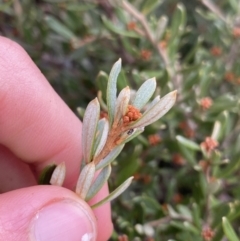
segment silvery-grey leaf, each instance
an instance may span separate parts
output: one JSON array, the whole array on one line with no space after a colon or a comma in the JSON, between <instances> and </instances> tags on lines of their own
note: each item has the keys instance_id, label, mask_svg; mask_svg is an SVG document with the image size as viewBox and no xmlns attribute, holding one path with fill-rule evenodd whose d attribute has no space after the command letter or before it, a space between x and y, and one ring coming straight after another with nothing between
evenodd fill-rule
<instances>
[{"instance_id":1,"label":"silvery-grey leaf","mask_svg":"<svg viewBox=\"0 0 240 241\"><path fill-rule=\"evenodd\" d=\"M95 164L92 162L91 162L85 166L84 167L80 174L77 182L76 189L75 191L77 195L84 200L91 185L94 177L95 171Z\"/></svg>"},{"instance_id":2,"label":"silvery-grey leaf","mask_svg":"<svg viewBox=\"0 0 240 241\"><path fill-rule=\"evenodd\" d=\"M102 150L106 142L108 136L109 128L109 121L104 118L100 120L99 120L97 129L96 134L94 145L94 157L96 157Z\"/></svg>"},{"instance_id":3,"label":"silvery-grey leaf","mask_svg":"<svg viewBox=\"0 0 240 241\"><path fill-rule=\"evenodd\" d=\"M119 154L123 148L124 146L124 144L120 145L119 145L114 148L109 154L96 165L96 170L98 170L110 164Z\"/></svg>"},{"instance_id":4,"label":"silvery-grey leaf","mask_svg":"<svg viewBox=\"0 0 240 241\"><path fill-rule=\"evenodd\" d=\"M130 185L132 181L133 177L129 177L128 179L117 188L105 198L99 202L95 204L92 206L90 207L94 208L98 207L106 203L111 201L123 193Z\"/></svg>"},{"instance_id":5,"label":"silvery-grey leaf","mask_svg":"<svg viewBox=\"0 0 240 241\"><path fill-rule=\"evenodd\" d=\"M154 78L150 78L152 79L149 79L143 83L136 93L135 98L132 103L136 108L140 110L144 106L145 106L148 101L149 101L153 94L156 88L156 79Z\"/></svg>"},{"instance_id":6,"label":"silvery-grey leaf","mask_svg":"<svg viewBox=\"0 0 240 241\"><path fill-rule=\"evenodd\" d=\"M85 199L87 201L89 200L96 195L103 186L107 181L111 173L111 167L110 165L106 165L108 166L104 167L98 175L97 177L92 184L89 190Z\"/></svg>"},{"instance_id":7,"label":"silvery-grey leaf","mask_svg":"<svg viewBox=\"0 0 240 241\"><path fill-rule=\"evenodd\" d=\"M106 197L104 199L90 207L92 208L96 208L108 202L110 202L117 197L123 193L130 185L133 179L133 177L129 177L128 179L112 192Z\"/></svg>"},{"instance_id":8,"label":"silvery-grey leaf","mask_svg":"<svg viewBox=\"0 0 240 241\"><path fill-rule=\"evenodd\" d=\"M139 127L141 128L130 129L126 131L121 135L119 141L118 139L117 144L124 144L128 142L133 139L144 131L144 127Z\"/></svg>"},{"instance_id":9,"label":"silvery-grey leaf","mask_svg":"<svg viewBox=\"0 0 240 241\"><path fill-rule=\"evenodd\" d=\"M166 16L162 16L159 20L157 24L156 35L156 41L160 41L160 40L162 37L163 33L164 33L168 22L168 18Z\"/></svg>"},{"instance_id":10,"label":"silvery-grey leaf","mask_svg":"<svg viewBox=\"0 0 240 241\"><path fill-rule=\"evenodd\" d=\"M146 105L146 110L144 107L145 111L145 112L152 108L160 99L160 96L159 95L155 97L150 103Z\"/></svg>"},{"instance_id":11,"label":"silvery-grey leaf","mask_svg":"<svg viewBox=\"0 0 240 241\"><path fill-rule=\"evenodd\" d=\"M154 122L161 118L161 117L169 111L174 104L176 100L176 97L177 91L173 91L166 95L156 103L145 111L142 116L141 118L140 118L128 127L135 128L146 126L149 125Z\"/></svg>"},{"instance_id":12,"label":"silvery-grey leaf","mask_svg":"<svg viewBox=\"0 0 240 241\"><path fill-rule=\"evenodd\" d=\"M132 105L133 100L135 99L136 91L136 90L131 89L130 92L130 104Z\"/></svg>"},{"instance_id":13,"label":"silvery-grey leaf","mask_svg":"<svg viewBox=\"0 0 240 241\"><path fill-rule=\"evenodd\" d=\"M96 97L95 99L90 102L87 107L85 113L83 120L82 135L82 143L83 157L86 163L89 163L91 160L93 153L94 140L97 126L99 118L100 110L100 106L98 101Z\"/></svg>"},{"instance_id":14,"label":"silvery-grey leaf","mask_svg":"<svg viewBox=\"0 0 240 241\"><path fill-rule=\"evenodd\" d=\"M51 177L50 182L50 184L57 186L62 186L63 183L65 179L66 173L66 167L64 162L63 162L58 165L57 166L54 170Z\"/></svg>"},{"instance_id":15,"label":"silvery-grey leaf","mask_svg":"<svg viewBox=\"0 0 240 241\"><path fill-rule=\"evenodd\" d=\"M113 66L110 73L108 81L107 90L107 102L108 110L109 122L110 126L112 125L115 111L116 99L118 98L116 97L117 91L117 78L121 70L121 59L119 59Z\"/></svg>"},{"instance_id":16,"label":"silvery-grey leaf","mask_svg":"<svg viewBox=\"0 0 240 241\"><path fill-rule=\"evenodd\" d=\"M130 90L128 86L123 89L122 90L119 94L119 95L117 99L115 111L114 120L114 125L116 125L120 122L119 121L125 113L130 99Z\"/></svg>"}]
</instances>

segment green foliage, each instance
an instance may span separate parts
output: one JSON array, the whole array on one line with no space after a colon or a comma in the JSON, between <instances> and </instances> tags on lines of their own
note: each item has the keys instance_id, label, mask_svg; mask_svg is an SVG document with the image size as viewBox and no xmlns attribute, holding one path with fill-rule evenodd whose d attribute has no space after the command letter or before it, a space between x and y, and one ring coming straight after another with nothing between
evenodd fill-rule
<instances>
[{"instance_id":1,"label":"green foliage","mask_svg":"<svg viewBox=\"0 0 240 241\"><path fill-rule=\"evenodd\" d=\"M144 132L132 141L126 144L122 152L113 164L113 175L110 179L110 189L113 190L127 178L134 175L134 179L130 189L114 202L112 215L115 229L112 240L118 240L118 235L125 234L132 240L148 240L151 236L156 240L175 240L179 241L194 240L203 240L208 230L212 241L229 240L238 240L240 220L240 189L239 184L240 162L240 120L239 116L240 78L240 35L239 20L240 8L237 0L221 0L216 7L213 0L193 1L159 1L151 0L125 1L36 0L2 1L0 5L0 33L20 43L30 55L58 93L75 112L79 105L84 108L97 94L102 110L108 109L104 104L107 98L115 99L106 92L109 69L120 57L122 61L122 69L119 76L118 84L121 89L128 85L133 89L138 89L145 80L155 77L159 88L155 94L162 96L177 88L178 94L177 102L170 112L159 121L146 128ZM113 111L111 103L109 107Z\"/></svg>"}]
</instances>

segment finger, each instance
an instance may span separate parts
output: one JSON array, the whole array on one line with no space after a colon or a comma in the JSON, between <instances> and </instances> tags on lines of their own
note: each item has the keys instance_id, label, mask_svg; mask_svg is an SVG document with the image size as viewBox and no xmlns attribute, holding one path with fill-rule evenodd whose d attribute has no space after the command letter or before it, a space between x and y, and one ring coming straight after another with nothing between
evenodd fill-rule
<instances>
[{"instance_id":1,"label":"finger","mask_svg":"<svg viewBox=\"0 0 240 241\"><path fill-rule=\"evenodd\" d=\"M81 200L72 192L64 188L51 186L36 186L34 187L25 188L2 194L0 197L0 208L1 240L15 241L18 240L51 241L72 240L70 241L85 240L96 240L97 231L95 218L93 212L85 202ZM99 234L101 238L101 232Z\"/></svg>"},{"instance_id":2,"label":"finger","mask_svg":"<svg viewBox=\"0 0 240 241\"><path fill-rule=\"evenodd\" d=\"M0 145L0 193L2 193L13 190L17 189L34 185L38 184L37 183L33 174L31 170L27 164L23 162L19 161L19 159L15 156L6 148Z\"/></svg>"},{"instance_id":3,"label":"finger","mask_svg":"<svg viewBox=\"0 0 240 241\"><path fill-rule=\"evenodd\" d=\"M69 187L75 185L79 172L80 162L82 154L81 147L81 123L55 92L24 50L17 44L6 38L0 37L0 113L0 143L8 147L15 155L29 163L35 163L38 170L49 164L65 162L67 169L66 185Z\"/></svg>"},{"instance_id":4,"label":"finger","mask_svg":"<svg viewBox=\"0 0 240 241\"><path fill-rule=\"evenodd\" d=\"M7 147L21 160L35 164L37 169L40 170L47 165L54 163L58 163L65 162L67 171L65 186L72 188L76 183L79 174L80 162L82 156L81 145L81 123L54 91L41 73L23 49L17 44L6 38L0 37L0 113L0 142ZM108 211L96 214L97 218L100 216L105 216L104 220L107 225L111 226L110 207L107 203ZM108 194L105 188L100 194L97 194L98 197L104 197Z\"/></svg>"}]
</instances>

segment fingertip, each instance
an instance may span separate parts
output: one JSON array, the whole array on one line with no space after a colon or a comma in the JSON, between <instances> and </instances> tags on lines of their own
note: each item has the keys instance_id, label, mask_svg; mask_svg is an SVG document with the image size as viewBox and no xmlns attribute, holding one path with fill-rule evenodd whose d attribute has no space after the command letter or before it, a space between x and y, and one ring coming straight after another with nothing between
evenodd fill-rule
<instances>
[{"instance_id":1,"label":"fingertip","mask_svg":"<svg viewBox=\"0 0 240 241\"><path fill-rule=\"evenodd\" d=\"M10 241L17 240L52 241L62 241L69 240L73 241L82 240L96 240L97 233L96 222L94 215L90 207L85 202L80 199L72 192L64 188L51 186L36 186L34 187L21 189L3 194L0 198L1 236L1 240L6 240Z\"/></svg>"},{"instance_id":2,"label":"fingertip","mask_svg":"<svg viewBox=\"0 0 240 241\"><path fill-rule=\"evenodd\" d=\"M20 160L15 156L5 147L1 145L0 146L0 193L2 193L10 191L21 188L32 186L37 184L37 182L29 166L25 163Z\"/></svg>"},{"instance_id":3,"label":"fingertip","mask_svg":"<svg viewBox=\"0 0 240 241\"><path fill-rule=\"evenodd\" d=\"M59 241L72 240L70 241L85 240L96 240L96 225L95 221L90 213L86 204L70 199L65 199L52 202L47 204L41 208L33 218L31 222L30 227L29 234L30 240L43 241L57 240Z\"/></svg>"}]
</instances>

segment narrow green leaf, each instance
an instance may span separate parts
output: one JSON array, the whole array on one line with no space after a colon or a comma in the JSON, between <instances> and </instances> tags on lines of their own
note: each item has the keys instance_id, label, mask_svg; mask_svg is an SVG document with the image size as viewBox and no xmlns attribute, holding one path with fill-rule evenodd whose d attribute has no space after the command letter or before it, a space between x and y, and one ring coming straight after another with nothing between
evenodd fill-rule
<instances>
[{"instance_id":1,"label":"narrow green leaf","mask_svg":"<svg viewBox=\"0 0 240 241\"><path fill-rule=\"evenodd\" d=\"M100 110L100 106L98 101L96 97L95 99L90 102L87 107L85 112L83 120L82 135L82 143L83 157L85 162L88 163L91 161L93 153L94 142L96 130L99 118Z\"/></svg>"},{"instance_id":2,"label":"narrow green leaf","mask_svg":"<svg viewBox=\"0 0 240 241\"><path fill-rule=\"evenodd\" d=\"M160 40L162 37L164 33L168 22L168 18L166 16L162 16L159 20L157 24L157 26L155 36L156 41L160 41Z\"/></svg>"},{"instance_id":3,"label":"narrow green leaf","mask_svg":"<svg viewBox=\"0 0 240 241\"><path fill-rule=\"evenodd\" d=\"M201 228L201 224L200 211L199 207L197 203L193 203L192 208L192 218L194 223L196 227L200 229Z\"/></svg>"},{"instance_id":4,"label":"narrow green leaf","mask_svg":"<svg viewBox=\"0 0 240 241\"><path fill-rule=\"evenodd\" d=\"M144 3L144 4L142 8L142 12L145 16L146 15L150 13L156 9L157 7L163 3L163 0L147 0L143 1Z\"/></svg>"},{"instance_id":5,"label":"narrow green leaf","mask_svg":"<svg viewBox=\"0 0 240 241\"><path fill-rule=\"evenodd\" d=\"M105 112L107 113L107 109L108 111L107 106L104 100L103 101L103 96L101 91L98 91L97 96L98 100L100 104L101 109Z\"/></svg>"},{"instance_id":6,"label":"narrow green leaf","mask_svg":"<svg viewBox=\"0 0 240 241\"><path fill-rule=\"evenodd\" d=\"M85 2L85 4L73 3L67 3L66 5L66 9L70 11L84 12L89 10L92 9L96 8L96 4L92 4L90 3L86 4Z\"/></svg>"},{"instance_id":7,"label":"narrow green leaf","mask_svg":"<svg viewBox=\"0 0 240 241\"><path fill-rule=\"evenodd\" d=\"M91 206L93 209L98 207L106 203L111 201L123 193L130 185L133 179L133 177L129 177L126 181L117 188L105 198L99 202L95 204L92 206Z\"/></svg>"},{"instance_id":8,"label":"narrow green leaf","mask_svg":"<svg viewBox=\"0 0 240 241\"><path fill-rule=\"evenodd\" d=\"M199 230L190 223L186 221L182 222L178 221L172 221L170 222L171 226L172 226L184 231L187 231L193 233L197 235L200 235Z\"/></svg>"},{"instance_id":9,"label":"narrow green leaf","mask_svg":"<svg viewBox=\"0 0 240 241\"><path fill-rule=\"evenodd\" d=\"M228 239L230 241L239 241L239 239L236 234L232 226L226 217L223 217L222 220L222 224L224 232L224 233Z\"/></svg>"},{"instance_id":10,"label":"narrow green leaf","mask_svg":"<svg viewBox=\"0 0 240 241\"><path fill-rule=\"evenodd\" d=\"M173 16L172 16L171 33L173 37L175 37L180 33L182 32L184 27L186 23L186 13L185 8L182 4L178 4Z\"/></svg>"},{"instance_id":11,"label":"narrow green leaf","mask_svg":"<svg viewBox=\"0 0 240 241\"><path fill-rule=\"evenodd\" d=\"M195 153L197 152L190 150L192 149L190 149L183 145L178 142L179 149L181 153L189 164L193 167L196 165L197 165L197 160L196 162Z\"/></svg>"},{"instance_id":12,"label":"narrow green leaf","mask_svg":"<svg viewBox=\"0 0 240 241\"><path fill-rule=\"evenodd\" d=\"M102 16L102 20L107 29L111 31L116 34L128 37L137 38L139 38L142 37L134 32L126 30L122 28L121 29L119 25L114 24L106 18L107 17Z\"/></svg>"},{"instance_id":13,"label":"narrow green leaf","mask_svg":"<svg viewBox=\"0 0 240 241\"><path fill-rule=\"evenodd\" d=\"M229 3L234 11L236 11L236 14L238 10L239 12L239 1L237 0L229 0Z\"/></svg>"},{"instance_id":14,"label":"narrow green leaf","mask_svg":"<svg viewBox=\"0 0 240 241\"><path fill-rule=\"evenodd\" d=\"M98 170L102 168L103 168L111 163L119 154L123 148L124 146L124 144L120 145L119 145L112 150L109 154L96 165L96 170Z\"/></svg>"},{"instance_id":15,"label":"narrow green leaf","mask_svg":"<svg viewBox=\"0 0 240 241\"><path fill-rule=\"evenodd\" d=\"M96 81L96 83L99 89L102 93L102 97L103 101L107 102L106 101L106 93L108 82L108 80L109 76L104 71L100 71L97 76Z\"/></svg>"},{"instance_id":16,"label":"narrow green leaf","mask_svg":"<svg viewBox=\"0 0 240 241\"><path fill-rule=\"evenodd\" d=\"M135 95L135 99L132 102L133 106L140 110L141 109L145 106L152 96L156 88L156 80L155 78L151 78L144 82L138 90Z\"/></svg>"},{"instance_id":17,"label":"narrow green leaf","mask_svg":"<svg viewBox=\"0 0 240 241\"><path fill-rule=\"evenodd\" d=\"M116 98L117 92L117 79L119 74L121 70L121 59L119 59L113 66L110 73L108 81L107 90L107 102L108 110L109 122L110 126L112 125L114 117L116 101L117 97Z\"/></svg>"},{"instance_id":18,"label":"narrow green leaf","mask_svg":"<svg viewBox=\"0 0 240 241\"><path fill-rule=\"evenodd\" d=\"M45 20L48 26L54 31L63 37L64 37L64 39L68 41L72 40L76 37L73 32L66 27L66 26L56 19L54 17L50 16L46 16Z\"/></svg>"},{"instance_id":19,"label":"narrow green leaf","mask_svg":"<svg viewBox=\"0 0 240 241\"><path fill-rule=\"evenodd\" d=\"M215 121L211 137L215 140L218 140L221 130L221 122L219 121Z\"/></svg>"},{"instance_id":20,"label":"narrow green leaf","mask_svg":"<svg viewBox=\"0 0 240 241\"><path fill-rule=\"evenodd\" d=\"M77 195L84 200L88 192L94 178L95 170L95 164L92 162L91 162L85 166L84 167L81 172L78 179L75 192L76 192Z\"/></svg>"},{"instance_id":21,"label":"narrow green leaf","mask_svg":"<svg viewBox=\"0 0 240 241\"><path fill-rule=\"evenodd\" d=\"M85 199L87 201L89 200L96 195L103 186L107 181L111 173L111 167L112 166L108 165L107 166L103 168L94 181L89 190Z\"/></svg>"},{"instance_id":22,"label":"narrow green leaf","mask_svg":"<svg viewBox=\"0 0 240 241\"><path fill-rule=\"evenodd\" d=\"M184 137L179 135L177 135L176 138L179 143L180 144L190 149L195 151L199 151L200 150L200 146L196 143L195 142Z\"/></svg>"}]
</instances>

